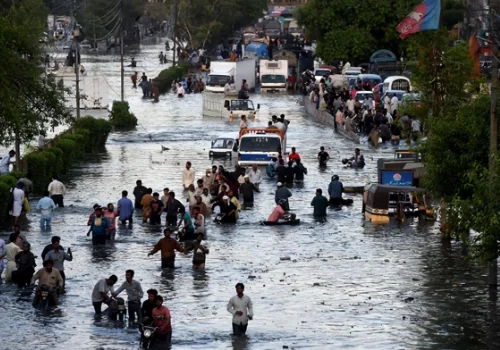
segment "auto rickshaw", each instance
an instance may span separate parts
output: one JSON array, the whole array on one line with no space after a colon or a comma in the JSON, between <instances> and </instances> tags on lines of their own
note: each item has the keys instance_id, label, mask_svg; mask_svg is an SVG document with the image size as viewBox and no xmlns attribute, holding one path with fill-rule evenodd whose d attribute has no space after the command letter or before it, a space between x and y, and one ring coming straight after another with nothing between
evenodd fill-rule
<instances>
[{"instance_id":1,"label":"auto rickshaw","mask_svg":"<svg viewBox=\"0 0 500 350\"><path fill-rule=\"evenodd\" d=\"M411 186L393 186L377 184L370 184L365 187L363 198L363 212L366 220L370 221L375 224L385 224L390 222L390 217L394 217L397 222L404 222L407 217L418 217L424 219L434 219L434 212L429 204L429 200L425 194L423 189Z\"/></svg>"}]
</instances>

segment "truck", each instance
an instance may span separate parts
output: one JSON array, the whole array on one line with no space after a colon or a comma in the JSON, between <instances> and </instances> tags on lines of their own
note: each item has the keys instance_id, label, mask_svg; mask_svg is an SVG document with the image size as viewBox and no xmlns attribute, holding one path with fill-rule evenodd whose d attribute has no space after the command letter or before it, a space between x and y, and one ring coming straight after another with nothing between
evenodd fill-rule
<instances>
[{"instance_id":1,"label":"truck","mask_svg":"<svg viewBox=\"0 0 500 350\"><path fill-rule=\"evenodd\" d=\"M281 154L285 153L286 147L286 133L279 129L255 128L245 128L240 130L239 139L238 161L238 165L243 166L256 165L261 166L265 166L269 164L273 157L277 157Z\"/></svg>"},{"instance_id":2,"label":"truck","mask_svg":"<svg viewBox=\"0 0 500 350\"><path fill-rule=\"evenodd\" d=\"M287 88L288 68L288 60L260 60L260 78L261 92L286 92Z\"/></svg>"},{"instance_id":3,"label":"truck","mask_svg":"<svg viewBox=\"0 0 500 350\"><path fill-rule=\"evenodd\" d=\"M206 85L206 91L220 93L224 93L224 87L229 80L235 87L237 92L239 89L243 80L246 80L250 91L253 92L255 89L255 73L256 63L255 59L245 59L237 62L221 61L212 61L210 67L210 72L208 75Z\"/></svg>"},{"instance_id":4,"label":"truck","mask_svg":"<svg viewBox=\"0 0 500 350\"><path fill-rule=\"evenodd\" d=\"M203 104L202 115L205 117L219 118L229 120L238 120L244 114L249 120L253 120L256 116L258 111L260 108L260 104L258 104L256 109L252 100L243 100L229 97L221 93L208 92L204 91L203 94Z\"/></svg>"}]
</instances>

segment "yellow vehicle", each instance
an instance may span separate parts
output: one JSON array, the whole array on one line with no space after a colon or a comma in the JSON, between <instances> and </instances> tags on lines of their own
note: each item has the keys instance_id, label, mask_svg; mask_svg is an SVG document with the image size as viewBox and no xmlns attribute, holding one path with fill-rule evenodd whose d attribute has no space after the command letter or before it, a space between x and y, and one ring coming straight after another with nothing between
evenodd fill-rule
<instances>
[{"instance_id":1,"label":"yellow vehicle","mask_svg":"<svg viewBox=\"0 0 500 350\"><path fill-rule=\"evenodd\" d=\"M428 219L434 219L434 213L429 204L429 200L425 194L424 190L420 188L409 186L395 186L376 184L370 184L365 187L363 198L363 212L366 220L370 221L375 224L385 224L390 222L390 217L394 217L395 221L403 222L408 217L416 217Z\"/></svg>"}]
</instances>

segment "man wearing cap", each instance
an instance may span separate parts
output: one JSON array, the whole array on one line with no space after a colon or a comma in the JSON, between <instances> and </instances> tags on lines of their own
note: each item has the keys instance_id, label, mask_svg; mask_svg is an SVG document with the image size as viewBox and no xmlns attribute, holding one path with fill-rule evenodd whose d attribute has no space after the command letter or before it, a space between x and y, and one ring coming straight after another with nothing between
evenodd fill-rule
<instances>
[{"instance_id":1,"label":"man wearing cap","mask_svg":"<svg viewBox=\"0 0 500 350\"><path fill-rule=\"evenodd\" d=\"M289 199L292 195L292 194L288 188L284 187L282 183L278 181L277 185L277 189L275 193L275 204L279 204L282 199L286 202L282 204L283 209L286 211L290 210L289 208L288 197Z\"/></svg>"},{"instance_id":2,"label":"man wearing cap","mask_svg":"<svg viewBox=\"0 0 500 350\"><path fill-rule=\"evenodd\" d=\"M164 238L160 239L154 247L148 254L148 257L154 254L161 250L161 265L162 269L169 268L175 268L175 250L181 252L186 253L186 251L179 243L175 238L175 236L169 228L164 229Z\"/></svg>"},{"instance_id":3,"label":"man wearing cap","mask_svg":"<svg viewBox=\"0 0 500 350\"><path fill-rule=\"evenodd\" d=\"M254 191L259 192L259 189L251 182L250 181L250 177L246 174L244 178L244 183L240 185L240 189L239 190L242 195L244 204L246 206L253 206L254 200Z\"/></svg>"},{"instance_id":4,"label":"man wearing cap","mask_svg":"<svg viewBox=\"0 0 500 350\"><path fill-rule=\"evenodd\" d=\"M225 195L222 199L223 199L221 204L220 202L220 212L224 215L221 221L225 223L236 223L237 219L237 218L236 214L237 210L236 206L231 201L229 197L230 196Z\"/></svg>"}]
</instances>

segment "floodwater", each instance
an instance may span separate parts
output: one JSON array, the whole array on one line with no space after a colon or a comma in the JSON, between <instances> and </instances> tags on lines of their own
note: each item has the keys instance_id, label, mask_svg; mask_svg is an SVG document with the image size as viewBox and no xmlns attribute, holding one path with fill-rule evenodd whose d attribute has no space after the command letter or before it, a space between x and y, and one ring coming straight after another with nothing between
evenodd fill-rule
<instances>
[{"instance_id":1,"label":"floodwater","mask_svg":"<svg viewBox=\"0 0 500 350\"><path fill-rule=\"evenodd\" d=\"M116 203L123 189L132 192L137 178L158 193L167 186L181 196L181 171L188 160L192 162L198 177L213 164L232 166L229 162L211 162L207 155L211 139L221 133L238 130L237 122L231 125L226 120L202 118L201 113L201 95L189 95L179 100L173 95L162 96L157 104L141 99L141 92L131 89L130 79L126 77L126 97L141 124L135 131L110 134L105 153L93 155L73 169L65 180L68 190L65 200L67 207L56 211L52 233L40 233L37 213L29 213L29 226L23 229L38 257L52 235L61 235L64 248L71 247L75 261L65 263L68 293L62 297L59 309L49 316L38 314L31 306L31 297L21 294L12 286L0 286L1 339L11 349L31 348L42 349L137 349L139 340L137 330L105 321L95 321L90 296L93 287L99 279L116 273L122 283L126 269L133 269L144 290L155 287L164 297L172 315L174 349L442 349L499 349L496 301L490 301L486 285L485 268L464 260L456 243L450 251L441 251L437 226L409 220L404 224L375 227L361 219L361 195L354 195L354 207L329 213L327 223L315 222L310 204L317 187L326 191L331 175L338 174L345 184L362 184L376 180L376 159L392 156L393 148L372 149L366 145L360 145L368 164L364 170L343 169L341 159L351 154L355 145L307 118L297 96L252 95L253 102L261 105L259 116L252 126L265 125L271 115L284 113L290 121L288 147L296 146L309 172L303 186L292 188L291 208L302 220L301 226L263 227L258 222L268 216L274 205L274 183L267 180L262 185L253 209L243 211L236 227L209 225L207 245L210 249L206 272L192 272L190 255L178 254L175 273L162 277L159 254L148 258L147 253L162 234L158 231L138 224L131 230L119 229L114 245L94 248L86 235L86 221L94 203ZM233 340L231 336L231 316L226 310L227 301L235 294L234 285L242 281L254 304L254 320L250 322L246 339ZM84 57L87 69L105 74L110 85L110 95L119 98L119 60L116 56ZM154 78L160 69L156 57L161 47L150 47L139 55L139 70ZM325 171L319 169L315 157L322 144L333 157ZM170 149L162 153L162 145ZM287 255L291 260L279 260Z\"/></svg>"}]
</instances>

